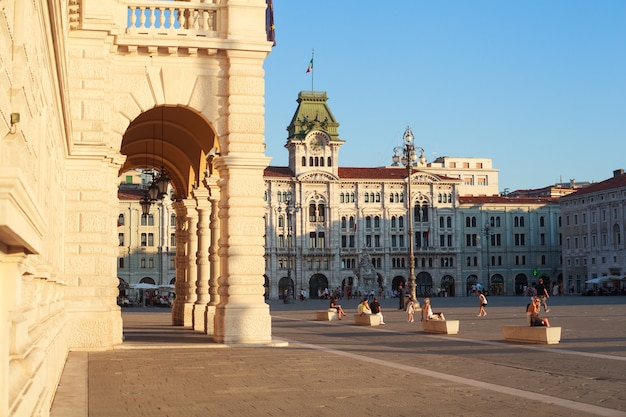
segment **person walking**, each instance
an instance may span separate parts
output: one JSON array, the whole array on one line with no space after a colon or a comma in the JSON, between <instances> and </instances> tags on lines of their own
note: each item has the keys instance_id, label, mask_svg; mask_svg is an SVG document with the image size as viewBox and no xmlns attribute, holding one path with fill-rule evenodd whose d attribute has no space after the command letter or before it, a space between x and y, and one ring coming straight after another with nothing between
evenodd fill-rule
<instances>
[{"instance_id":1,"label":"person walking","mask_svg":"<svg viewBox=\"0 0 626 417\"><path fill-rule=\"evenodd\" d=\"M547 298L549 298L550 297L549 292L544 284L543 279L539 277L539 282L535 287L534 296L539 297L541 303L544 307L544 310L547 314L550 310L547 304Z\"/></svg>"},{"instance_id":2,"label":"person walking","mask_svg":"<svg viewBox=\"0 0 626 417\"><path fill-rule=\"evenodd\" d=\"M482 290L477 290L478 297L479 301L479 312L478 317L484 316L488 315L487 314L485 310L485 306L489 303L488 302L485 295L483 294Z\"/></svg>"},{"instance_id":3,"label":"person walking","mask_svg":"<svg viewBox=\"0 0 626 417\"><path fill-rule=\"evenodd\" d=\"M380 317L380 324L383 325L385 324L383 317L382 310L381 306L378 300L378 297L373 297L373 301L370 305L370 307L372 314L377 315Z\"/></svg>"}]
</instances>

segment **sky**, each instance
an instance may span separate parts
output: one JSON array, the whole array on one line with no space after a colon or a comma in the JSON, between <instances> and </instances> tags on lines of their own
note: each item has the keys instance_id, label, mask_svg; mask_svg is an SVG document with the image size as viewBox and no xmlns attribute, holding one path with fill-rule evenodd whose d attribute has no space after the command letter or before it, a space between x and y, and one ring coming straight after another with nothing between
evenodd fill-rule
<instances>
[{"instance_id":1,"label":"sky","mask_svg":"<svg viewBox=\"0 0 626 417\"><path fill-rule=\"evenodd\" d=\"M390 165L394 147L400 145L405 128L409 125L429 161L441 156L491 158L495 169L499 170L499 190L533 189L571 180L599 182L611 177L615 169L626 169L626 0L401 0L390 2L367 0L273 0L276 44L265 61L266 153L274 166L287 166L286 129L296 109L299 91L327 91L329 106L339 124L339 137L345 141L339 152L339 167L373 167ZM305 73L312 56L314 61L312 73Z\"/></svg>"}]
</instances>

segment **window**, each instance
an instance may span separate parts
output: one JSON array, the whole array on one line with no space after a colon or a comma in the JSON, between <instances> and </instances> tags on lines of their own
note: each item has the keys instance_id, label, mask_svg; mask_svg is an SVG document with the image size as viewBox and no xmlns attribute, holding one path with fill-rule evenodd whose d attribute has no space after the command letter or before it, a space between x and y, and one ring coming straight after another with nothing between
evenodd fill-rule
<instances>
[{"instance_id":1,"label":"window","mask_svg":"<svg viewBox=\"0 0 626 417\"><path fill-rule=\"evenodd\" d=\"M148 246L154 246L154 235L153 233L149 233L148 236Z\"/></svg>"},{"instance_id":2,"label":"window","mask_svg":"<svg viewBox=\"0 0 626 417\"><path fill-rule=\"evenodd\" d=\"M124 246L125 243L124 242L125 238L124 233L118 233L118 236L119 246Z\"/></svg>"},{"instance_id":3,"label":"window","mask_svg":"<svg viewBox=\"0 0 626 417\"><path fill-rule=\"evenodd\" d=\"M174 213L172 213L170 217L170 226L175 227L176 225L176 214Z\"/></svg>"},{"instance_id":4,"label":"window","mask_svg":"<svg viewBox=\"0 0 626 417\"><path fill-rule=\"evenodd\" d=\"M140 268L146 268L146 262L145 258L141 258L140 261Z\"/></svg>"},{"instance_id":5,"label":"window","mask_svg":"<svg viewBox=\"0 0 626 417\"><path fill-rule=\"evenodd\" d=\"M170 245L171 247L175 247L176 245L176 237L175 233L171 233L170 236Z\"/></svg>"},{"instance_id":6,"label":"window","mask_svg":"<svg viewBox=\"0 0 626 417\"><path fill-rule=\"evenodd\" d=\"M147 246L147 234L145 233L141 233L140 238L140 245L143 247Z\"/></svg>"},{"instance_id":7,"label":"window","mask_svg":"<svg viewBox=\"0 0 626 417\"><path fill-rule=\"evenodd\" d=\"M118 221L117 226L123 226L125 223L125 219L124 214L120 213L118 217Z\"/></svg>"},{"instance_id":8,"label":"window","mask_svg":"<svg viewBox=\"0 0 626 417\"><path fill-rule=\"evenodd\" d=\"M148 267L152 269L153 267L154 269L154 260L152 257L148 259Z\"/></svg>"},{"instance_id":9,"label":"window","mask_svg":"<svg viewBox=\"0 0 626 417\"><path fill-rule=\"evenodd\" d=\"M118 261L118 268L123 269L124 267L124 258L119 258Z\"/></svg>"}]
</instances>

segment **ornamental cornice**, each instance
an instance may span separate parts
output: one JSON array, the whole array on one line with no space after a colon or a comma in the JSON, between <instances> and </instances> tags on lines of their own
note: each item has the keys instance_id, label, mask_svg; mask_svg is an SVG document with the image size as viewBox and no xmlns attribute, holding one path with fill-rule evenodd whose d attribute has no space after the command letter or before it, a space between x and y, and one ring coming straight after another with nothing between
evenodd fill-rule
<instances>
[{"instance_id":1,"label":"ornamental cornice","mask_svg":"<svg viewBox=\"0 0 626 417\"><path fill-rule=\"evenodd\" d=\"M297 179L302 182L309 182L326 183L330 181L337 181L338 179L337 177L329 173L323 172L307 172L309 173L304 173L298 176Z\"/></svg>"}]
</instances>

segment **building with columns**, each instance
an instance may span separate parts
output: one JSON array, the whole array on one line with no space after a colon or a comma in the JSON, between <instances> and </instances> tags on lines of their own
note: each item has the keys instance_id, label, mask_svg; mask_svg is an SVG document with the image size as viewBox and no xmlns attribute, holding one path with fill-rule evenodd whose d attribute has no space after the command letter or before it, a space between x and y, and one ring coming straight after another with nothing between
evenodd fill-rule
<instances>
[{"instance_id":1,"label":"building with columns","mask_svg":"<svg viewBox=\"0 0 626 417\"><path fill-rule=\"evenodd\" d=\"M272 342L270 311L263 297L263 171L269 163L264 146L264 62L274 43L268 40L265 0L186 2L167 2L112 0L4 0L0 17L0 162L0 416L47 416L69 351L110 349L122 342L122 314L118 304L119 218L118 177L133 169L148 169L158 173L154 179L172 186L176 219L176 301L172 308L172 325L189 325L216 343L265 344ZM158 212L158 200L148 208L153 215Z\"/></svg>"},{"instance_id":2,"label":"building with columns","mask_svg":"<svg viewBox=\"0 0 626 417\"><path fill-rule=\"evenodd\" d=\"M266 296L272 299L299 296L301 291L315 299L324 288L368 292L373 289L389 296L402 283L405 289L408 282L410 257L409 240L413 241L416 294L466 296L475 284L482 284L491 294L502 295L520 294L541 277L554 284L562 280L561 270L560 210L557 197L508 198L498 195L498 173L489 158L440 157L433 161L427 161L422 151L411 174L411 192L409 196L406 167L398 164L381 167L341 167L339 150L346 140L339 137L339 124L330 109L326 92L304 91L299 93L296 110L287 129L286 149L289 154L287 167L270 166L265 169L265 276ZM409 239L409 230L413 231L413 239Z\"/></svg>"},{"instance_id":3,"label":"building with columns","mask_svg":"<svg viewBox=\"0 0 626 417\"><path fill-rule=\"evenodd\" d=\"M567 287L574 286L575 292L581 292L586 288L593 289L604 286L612 290L626 287L626 247L624 240L626 229L626 176L623 169L613 171L613 176L603 181L592 184L560 199L563 225L563 233L564 283Z\"/></svg>"}]
</instances>

